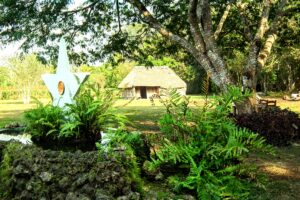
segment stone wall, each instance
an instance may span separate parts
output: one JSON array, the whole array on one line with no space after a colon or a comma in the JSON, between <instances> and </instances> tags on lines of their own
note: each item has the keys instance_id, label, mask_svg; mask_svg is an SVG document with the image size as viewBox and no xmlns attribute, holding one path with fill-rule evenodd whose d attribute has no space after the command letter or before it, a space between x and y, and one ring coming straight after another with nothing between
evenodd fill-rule
<instances>
[{"instance_id":1,"label":"stone wall","mask_svg":"<svg viewBox=\"0 0 300 200\"><path fill-rule=\"evenodd\" d=\"M2 154L3 150L7 144L7 142L0 141L0 164L2 160Z\"/></svg>"},{"instance_id":2,"label":"stone wall","mask_svg":"<svg viewBox=\"0 0 300 200\"><path fill-rule=\"evenodd\" d=\"M6 151L11 158L10 183L7 189L11 195L6 199L41 199L46 200L51 199L84 200L95 199L99 200L116 199L140 199L140 195L137 191L139 187L139 181L131 177L132 172L128 164L124 154L123 160L112 158L98 152L80 152L82 151L70 152L43 150L34 146L26 146L14 143L7 146Z\"/></svg>"}]
</instances>

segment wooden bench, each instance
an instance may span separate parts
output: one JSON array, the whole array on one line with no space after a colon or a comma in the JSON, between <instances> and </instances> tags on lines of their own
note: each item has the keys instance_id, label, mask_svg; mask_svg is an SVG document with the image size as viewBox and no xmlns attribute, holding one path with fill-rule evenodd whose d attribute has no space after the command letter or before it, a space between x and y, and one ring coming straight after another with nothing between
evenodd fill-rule
<instances>
[{"instance_id":1,"label":"wooden bench","mask_svg":"<svg viewBox=\"0 0 300 200\"><path fill-rule=\"evenodd\" d=\"M261 98L257 93L256 95L256 100L254 97L250 99L251 103L251 109L250 107L249 109L250 113L254 110L259 111L264 108L269 107L275 107L277 106L277 102L276 100L266 99ZM239 112L236 103L232 103L232 109L233 107L232 113L234 116L238 114L239 114ZM250 109L253 110L251 112Z\"/></svg>"},{"instance_id":2,"label":"wooden bench","mask_svg":"<svg viewBox=\"0 0 300 200\"><path fill-rule=\"evenodd\" d=\"M262 98L258 95L256 95L257 105L258 108L263 108L271 106L275 107L277 106L277 102L276 100L264 99Z\"/></svg>"}]
</instances>

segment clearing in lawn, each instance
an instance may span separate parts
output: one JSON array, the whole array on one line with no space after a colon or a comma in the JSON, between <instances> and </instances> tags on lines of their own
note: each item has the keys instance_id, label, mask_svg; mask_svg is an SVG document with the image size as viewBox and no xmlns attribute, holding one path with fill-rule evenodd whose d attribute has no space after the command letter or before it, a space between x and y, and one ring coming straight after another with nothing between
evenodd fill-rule
<instances>
[{"instance_id":1,"label":"clearing in lawn","mask_svg":"<svg viewBox=\"0 0 300 200\"><path fill-rule=\"evenodd\" d=\"M268 157L262 154L258 153L250 157L248 162L252 163L254 162L259 165L261 170L267 173L269 178L269 182L266 187L267 191L253 191L252 199L295 199L299 199L300 189L300 178L299 174L300 170L300 142L296 143L288 147L275 148L277 152L276 156ZM152 101L141 99L130 102L127 100L121 100L121 99L116 102L115 106L119 112L125 114L131 122L129 126L131 130L139 130L147 134L152 134L159 135L158 120L165 112L163 105L157 100ZM0 127L2 127L9 122L14 121L18 121L21 119L22 113L25 110L35 107L35 103L23 105L21 101L0 101ZM285 108L289 107L294 112L300 113L300 101L287 101L277 98L276 98L278 107ZM205 101L203 96L192 96L191 99L192 105L198 104L197 105L202 106ZM43 100L43 102L48 102L47 100Z\"/></svg>"}]
</instances>

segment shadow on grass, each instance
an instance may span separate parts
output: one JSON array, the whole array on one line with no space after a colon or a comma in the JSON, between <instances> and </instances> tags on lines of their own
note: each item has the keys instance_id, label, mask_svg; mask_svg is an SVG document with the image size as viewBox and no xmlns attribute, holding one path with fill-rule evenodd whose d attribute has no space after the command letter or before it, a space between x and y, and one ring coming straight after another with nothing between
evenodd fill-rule
<instances>
[{"instance_id":1,"label":"shadow on grass","mask_svg":"<svg viewBox=\"0 0 300 200\"><path fill-rule=\"evenodd\" d=\"M249 162L256 163L259 167L260 170L268 175L268 182L266 186L266 190L258 189L251 191L251 199L266 200L266 199L275 200L299 200L300 198L300 140L287 147L276 148L277 152L276 156L268 156L261 154L251 155Z\"/></svg>"}]
</instances>

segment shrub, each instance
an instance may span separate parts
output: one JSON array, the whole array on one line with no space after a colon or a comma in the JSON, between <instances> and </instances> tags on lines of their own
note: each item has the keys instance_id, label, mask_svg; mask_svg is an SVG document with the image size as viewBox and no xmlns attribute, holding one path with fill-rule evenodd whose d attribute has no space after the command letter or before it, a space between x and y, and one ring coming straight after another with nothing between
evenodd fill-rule
<instances>
[{"instance_id":1,"label":"shrub","mask_svg":"<svg viewBox=\"0 0 300 200\"><path fill-rule=\"evenodd\" d=\"M108 90L101 90L94 86L88 86L84 88L81 93L75 98L75 103L66 105L63 109L55 106L49 105L44 106L40 103L37 108L25 112L25 121L27 126L27 130L31 133L33 142L45 148L58 148L91 150L95 149L95 143L101 140L101 131L105 132L108 127L115 127L120 128L124 127L124 123L126 122L126 118L122 115L117 114L112 107L114 100L112 91Z\"/></svg>"},{"instance_id":2,"label":"shrub","mask_svg":"<svg viewBox=\"0 0 300 200\"><path fill-rule=\"evenodd\" d=\"M70 118L61 126L60 137L69 138L77 138L77 139L89 141L93 144L101 139L101 131L105 132L109 129L106 128L124 128L126 120L125 116L116 113L112 106L114 102L114 98L113 91L109 90L102 90L98 88L92 87L88 87L83 90L83 92L75 99L75 103L67 105L66 114Z\"/></svg>"},{"instance_id":3,"label":"shrub","mask_svg":"<svg viewBox=\"0 0 300 200\"><path fill-rule=\"evenodd\" d=\"M102 144L97 143L97 148L99 149L100 153L104 153L108 156L114 158L125 166L128 170L128 179L132 180L136 184L135 189L140 192L142 192L142 188L143 182L141 178L141 165L150 155L150 150L147 146L143 137L141 133L137 132L127 132L120 130L112 131L108 133L109 142L105 145L100 145Z\"/></svg>"},{"instance_id":4,"label":"shrub","mask_svg":"<svg viewBox=\"0 0 300 200\"><path fill-rule=\"evenodd\" d=\"M239 89L233 87L229 87L229 92L220 97L215 97L212 102L208 103L202 108L195 109L191 110L188 106L188 99L180 97L174 90L171 94L171 100L164 100L167 110L167 114L161 119L160 123L163 140L160 148L152 158L152 163L151 167L154 169L160 167L163 172L165 167L178 169L172 177L171 175L168 179L174 190L187 190L195 192L199 199L242 199L248 197L250 187L249 180L251 180L247 175L247 171L242 162L252 149L270 150L270 146L265 145L264 140L260 136L245 129L236 127L232 119L228 117L231 110L232 101L240 101L243 97Z\"/></svg>"},{"instance_id":5,"label":"shrub","mask_svg":"<svg viewBox=\"0 0 300 200\"><path fill-rule=\"evenodd\" d=\"M268 143L277 146L284 146L290 144L294 139L299 138L300 134L300 119L297 113L295 113L287 109L281 109L277 107L268 107L263 109L258 112L255 112L251 114L242 114L235 117L236 123L238 126L247 128L250 130L258 133L264 137Z\"/></svg>"},{"instance_id":6,"label":"shrub","mask_svg":"<svg viewBox=\"0 0 300 200\"><path fill-rule=\"evenodd\" d=\"M60 128L64 121L64 117L65 115L63 111L60 107L50 105L46 105L44 106L41 102L37 102L38 105L36 109L28 110L30 111L25 111L24 116L26 126L26 130L30 131L33 140L37 140L41 139L45 137L49 138L51 140L57 140L59 136Z\"/></svg>"},{"instance_id":7,"label":"shrub","mask_svg":"<svg viewBox=\"0 0 300 200\"><path fill-rule=\"evenodd\" d=\"M20 149L23 147L18 143L9 143L5 148L2 153L3 158L0 163L0 199L12 199L10 195L12 194L12 182L11 178L12 174L12 164L14 160L13 160L11 156L17 150L15 149Z\"/></svg>"},{"instance_id":8,"label":"shrub","mask_svg":"<svg viewBox=\"0 0 300 200\"><path fill-rule=\"evenodd\" d=\"M141 133L137 131L129 132L127 132L123 130L116 130L118 131L113 131L109 133L108 134L109 140L109 144L107 144L111 147L117 147L121 144L123 144L130 147L133 151L133 152L137 159L138 164L141 166L143 162L150 159L150 150L149 143L145 136Z\"/></svg>"}]
</instances>

